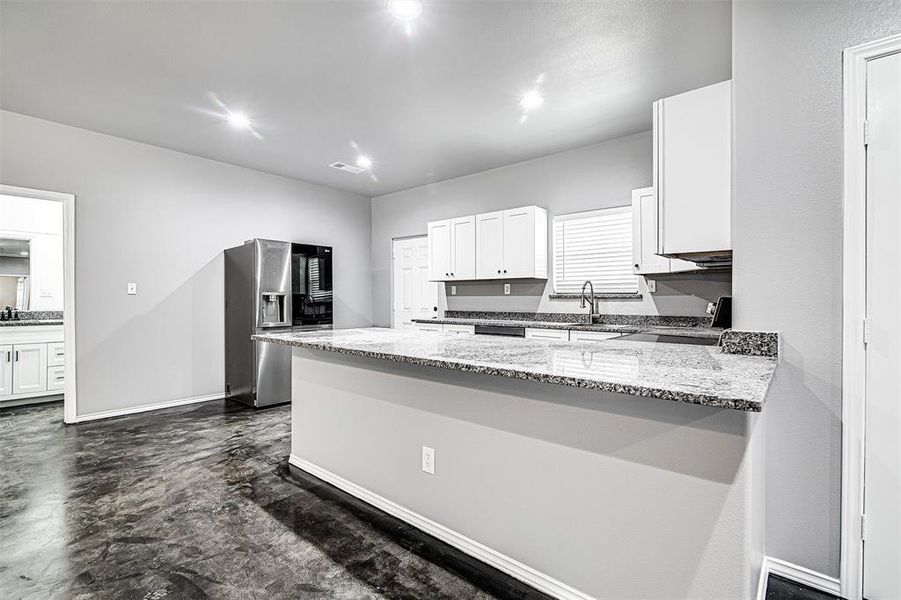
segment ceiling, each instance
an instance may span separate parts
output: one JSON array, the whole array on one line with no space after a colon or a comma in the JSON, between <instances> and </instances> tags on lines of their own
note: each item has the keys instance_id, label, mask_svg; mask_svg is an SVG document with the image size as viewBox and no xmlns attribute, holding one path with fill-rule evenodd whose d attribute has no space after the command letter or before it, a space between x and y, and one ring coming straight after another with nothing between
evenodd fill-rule
<instances>
[{"instance_id":1,"label":"ceiling","mask_svg":"<svg viewBox=\"0 0 901 600\"><path fill-rule=\"evenodd\" d=\"M213 159L374 196L476 172L583 145L651 129L651 101L731 77L731 7L729 1L582 1L556 2L428 0L410 32L386 10L384 0L314 2L0 2L0 106L5 109ZM372 156L372 171L354 175L328 167L335 160L353 163L358 153ZM521 123L520 96L538 86L546 100ZM230 126L222 116L225 110L246 112L257 134Z\"/></svg>"}]
</instances>

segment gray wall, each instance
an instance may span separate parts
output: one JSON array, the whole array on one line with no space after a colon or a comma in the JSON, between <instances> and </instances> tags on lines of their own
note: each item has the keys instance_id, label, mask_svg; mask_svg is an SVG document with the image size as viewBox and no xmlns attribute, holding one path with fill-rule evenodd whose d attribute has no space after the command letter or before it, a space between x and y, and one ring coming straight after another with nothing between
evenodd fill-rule
<instances>
[{"instance_id":1,"label":"gray wall","mask_svg":"<svg viewBox=\"0 0 901 600\"><path fill-rule=\"evenodd\" d=\"M372 203L373 321L380 325L390 325L391 238L425 234L427 221L533 204L547 208L551 219L554 215L631 204L631 189L649 186L652 181L652 140L650 131L466 176L374 198ZM731 274L671 275L657 277L658 291L638 301L602 302L600 312L681 315L703 315L708 302L731 292ZM577 301L550 301L547 296L553 287L550 279L546 282L533 280L512 283L512 296L504 296L500 282L456 284L458 296L446 296L447 308L458 310L497 310L571 312L579 311ZM552 241L549 235L549 257L552 257Z\"/></svg>"},{"instance_id":2,"label":"gray wall","mask_svg":"<svg viewBox=\"0 0 901 600\"><path fill-rule=\"evenodd\" d=\"M759 556L757 524L763 524L755 510L760 484L756 464L761 415L503 378L295 348L293 361L292 454L597 598L614 600L645 599L741 600L754 597ZM422 474L420 459L423 444L435 449L435 475Z\"/></svg>"},{"instance_id":3,"label":"gray wall","mask_svg":"<svg viewBox=\"0 0 901 600\"><path fill-rule=\"evenodd\" d=\"M741 2L733 5L734 142L733 215L735 326L741 328L780 330L784 341L784 358L772 384L766 408L767 437L767 554L837 577L840 557L841 416L842 98L842 49L901 31L901 2Z\"/></svg>"},{"instance_id":4,"label":"gray wall","mask_svg":"<svg viewBox=\"0 0 901 600\"><path fill-rule=\"evenodd\" d=\"M335 246L336 325L345 326L369 325L371 318L370 269L370 204L368 198L4 111L0 113L0 181L7 184L76 194L76 316L79 415L147 405L223 391L223 289L222 250L252 237L305 241ZM138 282L138 296L126 296L126 282Z\"/></svg>"}]
</instances>

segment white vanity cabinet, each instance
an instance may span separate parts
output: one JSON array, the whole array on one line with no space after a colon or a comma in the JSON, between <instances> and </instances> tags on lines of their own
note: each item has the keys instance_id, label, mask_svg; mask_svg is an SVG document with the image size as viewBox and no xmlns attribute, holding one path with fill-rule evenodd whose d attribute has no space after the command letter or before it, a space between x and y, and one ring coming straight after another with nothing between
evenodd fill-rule
<instances>
[{"instance_id":1,"label":"white vanity cabinet","mask_svg":"<svg viewBox=\"0 0 901 600\"><path fill-rule=\"evenodd\" d=\"M547 252L547 233L548 223L546 210L537 206L528 206L476 215L476 273L477 279L547 278L548 259Z\"/></svg>"},{"instance_id":2,"label":"white vanity cabinet","mask_svg":"<svg viewBox=\"0 0 901 600\"><path fill-rule=\"evenodd\" d=\"M429 272L430 280L437 281L471 280L475 279L476 265L476 225L475 216L467 216L428 223Z\"/></svg>"},{"instance_id":3,"label":"white vanity cabinet","mask_svg":"<svg viewBox=\"0 0 901 600\"><path fill-rule=\"evenodd\" d=\"M699 270L699 266L689 261L664 257L657 254L658 244L658 203L654 187L632 190L633 274L641 275L663 274Z\"/></svg>"},{"instance_id":4,"label":"white vanity cabinet","mask_svg":"<svg viewBox=\"0 0 901 600\"><path fill-rule=\"evenodd\" d=\"M654 185L657 193L659 223L656 254L700 262L723 262L731 259L731 80L659 100L653 105Z\"/></svg>"},{"instance_id":5,"label":"white vanity cabinet","mask_svg":"<svg viewBox=\"0 0 901 600\"><path fill-rule=\"evenodd\" d=\"M0 328L0 404L6 401L21 400L44 396L58 395L63 393L65 385L65 351L62 326L17 326Z\"/></svg>"}]
</instances>

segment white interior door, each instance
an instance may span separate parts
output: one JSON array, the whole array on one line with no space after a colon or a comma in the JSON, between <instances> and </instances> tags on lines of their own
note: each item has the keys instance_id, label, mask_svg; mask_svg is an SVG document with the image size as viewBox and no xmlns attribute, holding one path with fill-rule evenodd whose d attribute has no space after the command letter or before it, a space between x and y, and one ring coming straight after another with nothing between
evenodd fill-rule
<instances>
[{"instance_id":1,"label":"white interior door","mask_svg":"<svg viewBox=\"0 0 901 600\"><path fill-rule=\"evenodd\" d=\"M426 236L393 240L393 288L392 292L393 314L392 324L394 328L408 329L413 327L412 319L430 318L436 315L438 306L440 284L429 279L429 242Z\"/></svg>"},{"instance_id":2,"label":"white interior door","mask_svg":"<svg viewBox=\"0 0 901 600\"><path fill-rule=\"evenodd\" d=\"M870 600L896 600L901 597L901 282L901 171L901 53L867 62L867 120L871 126L867 151L867 315L871 334L866 348L867 378L864 509L867 524L864 539L864 597Z\"/></svg>"}]
</instances>

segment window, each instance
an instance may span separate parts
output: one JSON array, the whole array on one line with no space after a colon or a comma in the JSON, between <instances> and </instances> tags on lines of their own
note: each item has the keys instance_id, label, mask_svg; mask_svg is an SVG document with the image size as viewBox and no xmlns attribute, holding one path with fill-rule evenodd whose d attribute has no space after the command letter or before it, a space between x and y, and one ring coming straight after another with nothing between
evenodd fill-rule
<instances>
[{"instance_id":1,"label":"window","mask_svg":"<svg viewBox=\"0 0 901 600\"><path fill-rule=\"evenodd\" d=\"M585 280L591 281L597 294L606 293L636 293L638 289L638 277L632 272L632 206L618 207L564 215L554 216L554 271L553 276L554 292L558 294L579 294Z\"/></svg>"}]
</instances>

